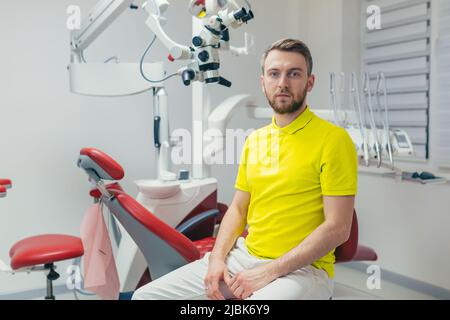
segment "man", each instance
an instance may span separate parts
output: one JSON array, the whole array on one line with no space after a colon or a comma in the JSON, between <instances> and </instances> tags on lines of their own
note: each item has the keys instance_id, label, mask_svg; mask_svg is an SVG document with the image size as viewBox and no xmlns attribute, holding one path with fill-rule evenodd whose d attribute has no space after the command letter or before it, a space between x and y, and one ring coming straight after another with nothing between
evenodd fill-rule
<instances>
[{"instance_id":1,"label":"man","mask_svg":"<svg viewBox=\"0 0 450 320\"><path fill-rule=\"evenodd\" d=\"M306 94L313 89L315 77L312 73L313 62L309 48L299 40L284 39L273 44L265 53L262 60L261 87L275 113L271 124L252 133L246 140L235 185L237 189L231 204L222 221L214 248L204 258L182 267L146 285L135 292L133 299L301 299L329 299L333 292L334 260L334 249L347 240L350 233L355 196L357 188L357 159L354 144L345 130L315 116L306 103ZM241 236L248 224L248 235L245 239Z\"/></svg>"}]
</instances>

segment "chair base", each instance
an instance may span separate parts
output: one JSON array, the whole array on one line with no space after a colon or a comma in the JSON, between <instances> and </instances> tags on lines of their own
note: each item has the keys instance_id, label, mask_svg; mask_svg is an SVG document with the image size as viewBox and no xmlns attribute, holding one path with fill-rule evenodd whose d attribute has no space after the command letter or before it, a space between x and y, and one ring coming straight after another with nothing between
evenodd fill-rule
<instances>
[{"instance_id":1,"label":"chair base","mask_svg":"<svg viewBox=\"0 0 450 320\"><path fill-rule=\"evenodd\" d=\"M45 300L55 300L55 297L53 291L53 281L57 280L60 276L55 270L56 266L52 263L44 265L44 268L49 270L49 272L47 275L47 293L45 297Z\"/></svg>"}]
</instances>

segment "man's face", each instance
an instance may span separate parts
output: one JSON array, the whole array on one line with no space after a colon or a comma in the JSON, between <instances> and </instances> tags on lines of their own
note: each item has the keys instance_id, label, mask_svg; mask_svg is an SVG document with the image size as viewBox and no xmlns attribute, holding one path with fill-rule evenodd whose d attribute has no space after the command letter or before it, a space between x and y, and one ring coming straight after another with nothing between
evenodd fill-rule
<instances>
[{"instance_id":1,"label":"man's face","mask_svg":"<svg viewBox=\"0 0 450 320\"><path fill-rule=\"evenodd\" d=\"M269 103L276 113L281 114L286 114L294 112L300 109L304 103L308 92L312 90L315 79L313 75L308 76L306 60L303 55L295 52L289 52L273 50L267 56L264 66L264 73L261 77L261 83L263 91L267 98Z\"/></svg>"}]
</instances>

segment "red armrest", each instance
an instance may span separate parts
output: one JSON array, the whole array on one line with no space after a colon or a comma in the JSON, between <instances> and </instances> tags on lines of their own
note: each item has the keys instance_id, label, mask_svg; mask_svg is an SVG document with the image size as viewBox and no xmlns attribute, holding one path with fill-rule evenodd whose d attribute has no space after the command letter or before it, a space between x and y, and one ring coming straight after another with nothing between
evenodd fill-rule
<instances>
[{"instance_id":1,"label":"red armrest","mask_svg":"<svg viewBox=\"0 0 450 320\"><path fill-rule=\"evenodd\" d=\"M2 197L6 196L7 192L6 187L5 187L1 185L0 186L0 197Z\"/></svg>"},{"instance_id":2,"label":"red armrest","mask_svg":"<svg viewBox=\"0 0 450 320\"><path fill-rule=\"evenodd\" d=\"M117 200L124 209L134 218L151 232L164 240L182 256L189 262L195 261L200 258L200 253L195 244L182 234L155 216L134 199L125 193L121 192L114 192Z\"/></svg>"},{"instance_id":3,"label":"red armrest","mask_svg":"<svg viewBox=\"0 0 450 320\"><path fill-rule=\"evenodd\" d=\"M3 186L7 188L11 188L12 184L11 180L9 179L0 179L0 186Z\"/></svg>"},{"instance_id":4,"label":"red armrest","mask_svg":"<svg viewBox=\"0 0 450 320\"><path fill-rule=\"evenodd\" d=\"M358 247L355 255L352 260L353 261L376 261L378 258L376 253L372 248L362 245L358 245Z\"/></svg>"}]
</instances>

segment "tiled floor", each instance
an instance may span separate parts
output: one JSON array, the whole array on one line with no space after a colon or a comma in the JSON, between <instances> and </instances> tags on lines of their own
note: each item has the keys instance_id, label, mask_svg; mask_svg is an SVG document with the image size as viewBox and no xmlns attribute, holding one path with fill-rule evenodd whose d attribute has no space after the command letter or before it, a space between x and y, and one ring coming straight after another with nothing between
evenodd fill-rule
<instances>
[{"instance_id":1,"label":"tiled floor","mask_svg":"<svg viewBox=\"0 0 450 320\"><path fill-rule=\"evenodd\" d=\"M335 295L334 299L338 300L341 299L382 299L389 300L393 299L398 300L426 300L435 299L434 297L406 288L385 280L381 280L381 288L372 290L368 289L366 283L368 276L368 274L346 267L343 265L335 265Z\"/></svg>"}]
</instances>

